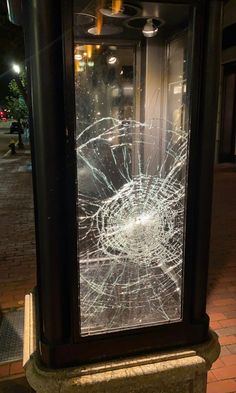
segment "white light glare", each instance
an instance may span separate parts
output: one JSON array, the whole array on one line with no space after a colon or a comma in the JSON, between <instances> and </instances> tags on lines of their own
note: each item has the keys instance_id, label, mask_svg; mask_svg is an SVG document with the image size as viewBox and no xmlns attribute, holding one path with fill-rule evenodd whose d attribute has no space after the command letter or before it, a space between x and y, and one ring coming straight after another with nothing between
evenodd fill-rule
<instances>
[{"instance_id":1,"label":"white light glare","mask_svg":"<svg viewBox=\"0 0 236 393\"><path fill-rule=\"evenodd\" d=\"M107 61L108 61L108 64L113 65L117 63L117 57L113 56L110 56Z\"/></svg>"},{"instance_id":2,"label":"white light glare","mask_svg":"<svg viewBox=\"0 0 236 393\"><path fill-rule=\"evenodd\" d=\"M146 23L143 28L142 32L144 36L148 38L153 37L158 33L158 27L154 24L152 19L150 18L151 19L147 19Z\"/></svg>"},{"instance_id":3,"label":"white light glare","mask_svg":"<svg viewBox=\"0 0 236 393\"><path fill-rule=\"evenodd\" d=\"M81 58L83 58L81 54L75 54L74 57L74 59L79 61L83 59Z\"/></svg>"},{"instance_id":4,"label":"white light glare","mask_svg":"<svg viewBox=\"0 0 236 393\"><path fill-rule=\"evenodd\" d=\"M12 67L13 71L18 74L20 74L20 66L17 64L13 64Z\"/></svg>"}]
</instances>

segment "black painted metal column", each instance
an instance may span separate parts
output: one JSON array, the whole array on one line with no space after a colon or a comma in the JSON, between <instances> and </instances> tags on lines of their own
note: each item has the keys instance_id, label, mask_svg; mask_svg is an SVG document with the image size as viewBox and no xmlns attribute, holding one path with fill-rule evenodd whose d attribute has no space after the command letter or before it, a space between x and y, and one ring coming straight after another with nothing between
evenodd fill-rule
<instances>
[{"instance_id":1,"label":"black painted metal column","mask_svg":"<svg viewBox=\"0 0 236 393\"><path fill-rule=\"evenodd\" d=\"M69 335L69 326L70 320L68 302L68 281L66 265L68 261L68 251L70 247L68 243L68 227L66 185L66 133L64 109L64 96L61 10L60 2L56 0L38 0L34 1L27 0L23 1L23 11L27 16L26 38L29 47L31 79L31 95L32 99L34 138L33 156L35 179L34 179L37 204L36 226L38 253L38 288L40 300L41 338L49 344L66 341Z\"/></svg>"},{"instance_id":2,"label":"black painted metal column","mask_svg":"<svg viewBox=\"0 0 236 393\"><path fill-rule=\"evenodd\" d=\"M198 201L195 206L196 212L196 247L195 252L196 260L202 263L195 263L194 276L194 286L195 290L193 294L194 310L193 317L195 321L199 320L205 315L207 290L208 266L210 237L213 176L214 156L216 129L216 124L218 104L219 83L220 73L221 39L222 0L210 0L207 5L207 13L206 36L204 51L204 67L202 71L203 77L202 96L200 102L200 117L199 121L200 139L199 149L197 150L198 160L198 172L196 193Z\"/></svg>"}]
</instances>

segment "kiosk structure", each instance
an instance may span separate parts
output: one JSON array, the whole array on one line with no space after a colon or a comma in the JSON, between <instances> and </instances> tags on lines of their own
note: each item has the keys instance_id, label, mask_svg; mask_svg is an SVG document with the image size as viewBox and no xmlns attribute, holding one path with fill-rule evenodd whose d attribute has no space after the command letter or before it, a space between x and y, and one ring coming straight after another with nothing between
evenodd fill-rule
<instances>
[{"instance_id":1,"label":"kiosk structure","mask_svg":"<svg viewBox=\"0 0 236 393\"><path fill-rule=\"evenodd\" d=\"M26 309L25 366L29 381L37 392L111 391L154 392L204 392L207 370L219 351L216 335L209 333L209 319L206 313L206 296L213 162L218 90L221 19L221 1L187 0L158 1L118 0L61 0L23 0L18 9L14 1L9 1L9 14L12 21L21 21L24 27L31 102L31 130L37 246L37 286L33 295L27 296Z\"/></svg>"}]
</instances>

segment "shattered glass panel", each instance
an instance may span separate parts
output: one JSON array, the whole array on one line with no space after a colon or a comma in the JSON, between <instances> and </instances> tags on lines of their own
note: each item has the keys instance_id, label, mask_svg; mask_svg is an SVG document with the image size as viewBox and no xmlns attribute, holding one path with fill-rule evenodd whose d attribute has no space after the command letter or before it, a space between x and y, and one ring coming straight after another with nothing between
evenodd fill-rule
<instances>
[{"instance_id":1,"label":"shattered glass panel","mask_svg":"<svg viewBox=\"0 0 236 393\"><path fill-rule=\"evenodd\" d=\"M79 291L81 335L90 335L180 321L182 317L186 185L189 130L188 117L188 84L186 67L189 63L187 52L188 42L186 29L173 35L168 40L166 36L147 39L144 44L127 45L101 42L77 39L75 47L75 90L76 100L78 203L78 239Z\"/></svg>"}]
</instances>

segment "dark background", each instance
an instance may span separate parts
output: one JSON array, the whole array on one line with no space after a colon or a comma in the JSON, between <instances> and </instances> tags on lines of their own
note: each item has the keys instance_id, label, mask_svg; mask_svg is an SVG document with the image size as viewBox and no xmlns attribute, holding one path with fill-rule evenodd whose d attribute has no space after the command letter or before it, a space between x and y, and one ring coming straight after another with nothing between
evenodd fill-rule
<instances>
[{"instance_id":1,"label":"dark background","mask_svg":"<svg viewBox=\"0 0 236 393\"><path fill-rule=\"evenodd\" d=\"M8 86L9 82L13 77L11 70L12 63L15 63L23 65L24 61L24 47L23 32L21 27L13 25L8 19L7 12L6 0L0 0L0 106L3 105L5 96L8 95Z\"/></svg>"}]
</instances>

